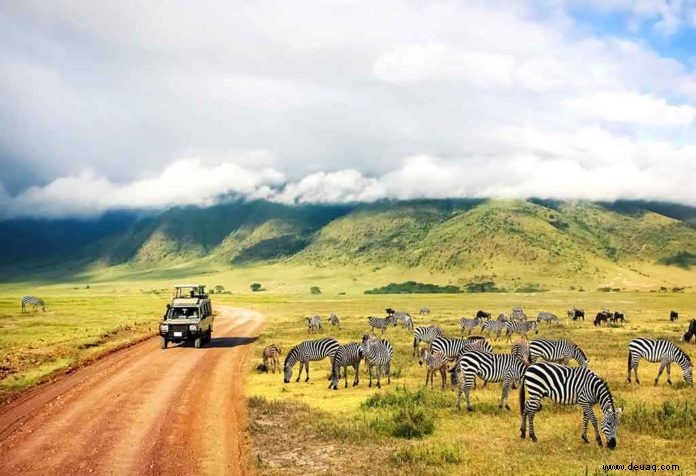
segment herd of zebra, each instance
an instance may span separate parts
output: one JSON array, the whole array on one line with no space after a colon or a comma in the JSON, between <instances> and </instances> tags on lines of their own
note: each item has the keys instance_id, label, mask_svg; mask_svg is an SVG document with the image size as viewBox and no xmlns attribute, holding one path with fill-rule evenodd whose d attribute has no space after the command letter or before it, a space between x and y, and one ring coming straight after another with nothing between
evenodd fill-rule
<instances>
[{"instance_id":1,"label":"herd of zebra","mask_svg":"<svg viewBox=\"0 0 696 476\"><path fill-rule=\"evenodd\" d=\"M538 332L540 322L559 323L558 316L540 311L535 322L528 320L522 309L517 307L508 315L503 313L493 320L490 313L479 311L474 318L463 318L458 321L461 337L448 336L436 325L415 327L409 313L387 309L387 317L368 317L369 332L364 334L360 341L341 345L336 339L329 337L313 340L306 340L290 349L283 364L284 383L290 383L295 363L300 362L300 368L295 382L299 382L304 368L305 382L309 381L309 362L330 358L329 388L337 390L343 369L344 387L348 387L348 366L354 369L353 386L359 385L359 365L364 358L368 370L370 387L375 373L378 389L384 376L390 384L394 348L388 340L373 334L378 328L383 336L386 329L399 323L413 333L413 357L418 356L420 365L426 368L426 384L433 388L434 375L440 374L444 391L449 371L452 384L458 391L455 406L459 410L463 394L469 411L474 410L469 396L479 378L485 385L490 382L502 383L502 393L498 407L509 409L508 398L510 389L519 386L519 401L521 418L520 437L537 441L533 419L541 407L541 401L546 398L563 405L580 405L583 414L582 440L588 444L588 423L592 424L596 442L602 447L600 428L609 448L614 448L617 442L616 431L622 409L616 407L607 382L589 368L590 359L580 346L570 340L541 337L528 340L527 332ZM680 366L685 383L693 384L693 365L687 353L669 340L640 337L628 342L627 380L630 384L632 372L638 385L638 366L641 359L661 364L654 382L656 386L663 371L667 371L667 382L671 385L671 364ZM496 340L504 329L509 343L513 334L520 335L507 352L497 353L484 335L470 336L480 325L482 333L496 332ZM282 350L272 343L262 351L266 371L272 366L274 374ZM310 333L322 330L321 316L307 318ZM567 315L572 319L584 318L583 310L571 308ZM692 320L684 340L688 341L696 332L696 320ZM599 425L592 408L598 404L604 416ZM331 325L341 328L338 316L332 312L329 318ZM430 315L430 309L423 308L419 314ZM575 361L577 366L569 366L570 361Z\"/></svg>"}]
</instances>

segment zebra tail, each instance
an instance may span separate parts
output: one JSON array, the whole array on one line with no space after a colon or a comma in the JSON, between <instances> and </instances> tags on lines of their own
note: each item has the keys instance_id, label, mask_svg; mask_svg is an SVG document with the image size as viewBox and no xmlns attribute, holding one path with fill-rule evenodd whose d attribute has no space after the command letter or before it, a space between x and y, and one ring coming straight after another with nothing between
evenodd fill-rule
<instances>
[{"instance_id":1,"label":"zebra tail","mask_svg":"<svg viewBox=\"0 0 696 476\"><path fill-rule=\"evenodd\" d=\"M524 378L521 379L519 394L519 400L520 414L524 416L525 400L526 400L525 383Z\"/></svg>"},{"instance_id":2,"label":"zebra tail","mask_svg":"<svg viewBox=\"0 0 696 476\"><path fill-rule=\"evenodd\" d=\"M631 352L629 349L628 355L627 368L629 377L630 377L631 365Z\"/></svg>"}]
</instances>

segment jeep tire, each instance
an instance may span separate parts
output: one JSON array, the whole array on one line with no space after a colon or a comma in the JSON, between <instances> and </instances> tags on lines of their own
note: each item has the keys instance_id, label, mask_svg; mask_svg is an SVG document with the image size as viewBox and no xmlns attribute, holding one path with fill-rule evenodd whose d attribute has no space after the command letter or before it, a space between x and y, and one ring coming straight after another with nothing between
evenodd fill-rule
<instances>
[{"instance_id":1,"label":"jeep tire","mask_svg":"<svg viewBox=\"0 0 696 476\"><path fill-rule=\"evenodd\" d=\"M197 349L201 348L201 344L202 342L203 336L199 336L195 338L194 343L194 347Z\"/></svg>"},{"instance_id":2,"label":"jeep tire","mask_svg":"<svg viewBox=\"0 0 696 476\"><path fill-rule=\"evenodd\" d=\"M168 344L168 340L165 337L161 336L161 349L166 349Z\"/></svg>"}]
</instances>

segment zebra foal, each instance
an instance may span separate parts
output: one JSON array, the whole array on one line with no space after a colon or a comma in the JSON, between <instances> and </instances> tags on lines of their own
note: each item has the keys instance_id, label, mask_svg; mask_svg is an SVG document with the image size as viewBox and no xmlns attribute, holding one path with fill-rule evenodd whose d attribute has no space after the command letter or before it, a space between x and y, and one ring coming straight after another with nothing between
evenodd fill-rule
<instances>
[{"instance_id":1,"label":"zebra foal","mask_svg":"<svg viewBox=\"0 0 696 476\"><path fill-rule=\"evenodd\" d=\"M377 387L381 389L381 377L383 373L386 373L388 379L387 383L390 384L390 367L393 356L393 349L391 344L386 339L379 339L366 334L362 337L362 342L360 347L368 368L369 378L369 387L373 386L372 385L373 368L376 367Z\"/></svg>"},{"instance_id":2,"label":"zebra foal","mask_svg":"<svg viewBox=\"0 0 696 476\"><path fill-rule=\"evenodd\" d=\"M264 348L262 352L263 364L266 369L266 373L268 373L269 365L271 362L273 366L273 372L275 375L276 369L279 365L279 361L278 356L282 355L281 349L274 342Z\"/></svg>"},{"instance_id":3,"label":"zebra foal","mask_svg":"<svg viewBox=\"0 0 696 476\"><path fill-rule=\"evenodd\" d=\"M426 377L425 386L427 386L429 380L433 390L433 381L435 372L439 371L441 376L442 382L441 389L444 390L446 381L447 367L447 358L445 354L439 351L435 352L430 352L430 350L424 348L420 350L420 356L419 365L426 364Z\"/></svg>"},{"instance_id":4,"label":"zebra foal","mask_svg":"<svg viewBox=\"0 0 696 476\"><path fill-rule=\"evenodd\" d=\"M363 355L360 345L356 343L352 343L339 346L334 356L332 365L331 378L331 383L328 387L337 390L337 386L340 379L341 368L343 368L345 380L345 388L348 388L347 371L348 366L353 367L355 374L353 383L353 387L359 384L359 368Z\"/></svg>"}]
</instances>

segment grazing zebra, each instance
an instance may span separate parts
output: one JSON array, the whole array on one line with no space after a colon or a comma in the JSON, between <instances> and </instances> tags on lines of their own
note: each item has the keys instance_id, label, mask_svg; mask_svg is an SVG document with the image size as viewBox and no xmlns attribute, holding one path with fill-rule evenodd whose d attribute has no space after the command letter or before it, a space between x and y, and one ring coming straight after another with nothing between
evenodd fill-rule
<instances>
[{"instance_id":1,"label":"grazing zebra","mask_svg":"<svg viewBox=\"0 0 696 476\"><path fill-rule=\"evenodd\" d=\"M42 311L45 311L45 304L43 300L37 297L33 296L24 296L21 301L21 306L22 312L26 312L26 306L29 305L33 306L33 310L36 311L39 306L42 308Z\"/></svg>"},{"instance_id":2,"label":"grazing zebra","mask_svg":"<svg viewBox=\"0 0 696 476\"><path fill-rule=\"evenodd\" d=\"M589 360L584 352L579 346L572 342L567 340L559 340L547 338L532 339L529 344L530 358L533 363L539 358L547 361L556 362L560 362L567 366L571 359L576 360L580 366L587 366Z\"/></svg>"},{"instance_id":3,"label":"grazing zebra","mask_svg":"<svg viewBox=\"0 0 696 476\"><path fill-rule=\"evenodd\" d=\"M509 321L505 321L495 320L497 321L490 320L486 320L483 324L481 331L482 333L486 332L488 337L492 331L496 333L495 341L499 338L501 333L503 329L505 329Z\"/></svg>"},{"instance_id":4,"label":"grazing zebra","mask_svg":"<svg viewBox=\"0 0 696 476\"><path fill-rule=\"evenodd\" d=\"M677 320L679 316L677 311L671 310L670 313L670 321L673 322Z\"/></svg>"},{"instance_id":5,"label":"grazing zebra","mask_svg":"<svg viewBox=\"0 0 696 476\"><path fill-rule=\"evenodd\" d=\"M269 363L273 363L273 373L275 374L277 366L279 366L279 361L278 356L282 355L281 349L274 342L264 348L262 352L263 364L266 369L266 373L268 373Z\"/></svg>"},{"instance_id":6,"label":"grazing zebra","mask_svg":"<svg viewBox=\"0 0 696 476\"><path fill-rule=\"evenodd\" d=\"M426 307L422 307L419 312L420 315L429 315L431 311L430 308Z\"/></svg>"},{"instance_id":7,"label":"grazing zebra","mask_svg":"<svg viewBox=\"0 0 696 476\"><path fill-rule=\"evenodd\" d=\"M537 318L537 322L546 321L547 325L551 323L551 322L555 322L556 324L560 324L560 320L559 319L555 314L548 312L539 312Z\"/></svg>"},{"instance_id":8,"label":"grazing zebra","mask_svg":"<svg viewBox=\"0 0 696 476\"><path fill-rule=\"evenodd\" d=\"M587 432L588 421L592 423L598 445L603 446L596 418L593 411L593 406L598 403L603 413L601 429L607 440L607 446L611 449L615 449L617 442L617 428L622 409L615 407L611 393L606 382L592 371L585 367L570 367L550 362L539 362L531 365L525 370L519 395L520 409L522 420L520 430L521 438L525 438L527 419L529 423L529 435L531 440L536 443L537 439L534 428L534 414L541 409L541 401L545 396L562 405L580 404L583 412L583 429L581 437L585 443L589 443ZM529 398L525 403L525 386L529 391Z\"/></svg>"},{"instance_id":9,"label":"grazing zebra","mask_svg":"<svg viewBox=\"0 0 696 476\"><path fill-rule=\"evenodd\" d=\"M518 356L511 354L500 354L476 351L463 354L458 363L459 367L460 382L456 404L456 408L460 410L461 394L465 393L468 411L473 411L470 401L470 392L474 385L476 375L486 382L503 382L502 394L499 408L510 409L507 401L510 387L513 383L521 380L526 368L525 364Z\"/></svg>"},{"instance_id":10,"label":"grazing zebra","mask_svg":"<svg viewBox=\"0 0 696 476\"><path fill-rule=\"evenodd\" d=\"M317 333L321 331L322 329L322 320L320 316L316 315L311 317L305 318L307 320L308 324L308 332L310 333L314 332Z\"/></svg>"},{"instance_id":11,"label":"grazing zebra","mask_svg":"<svg viewBox=\"0 0 696 476\"><path fill-rule=\"evenodd\" d=\"M373 368L376 367L377 379L377 387L381 389L381 377L383 373L386 373L388 381L387 383L390 384L390 367L393 356L393 349L389 341L375 338L369 335L364 335L362 339L361 350L365 358L368 369L369 377L369 387L372 387L372 376Z\"/></svg>"},{"instance_id":12,"label":"grazing zebra","mask_svg":"<svg viewBox=\"0 0 696 476\"><path fill-rule=\"evenodd\" d=\"M375 317L371 316L367 318L369 324L371 328L369 333L374 333L374 329L377 328L382 330L382 336L388 325L396 326L396 321L394 318L393 313L384 318Z\"/></svg>"},{"instance_id":13,"label":"grazing zebra","mask_svg":"<svg viewBox=\"0 0 696 476\"><path fill-rule=\"evenodd\" d=\"M332 312L329 317L328 320L332 326L337 326L340 330L340 321L338 317L335 313Z\"/></svg>"},{"instance_id":14,"label":"grazing zebra","mask_svg":"<svg viewBox=\"0 0 696 476\"><path fill-rule=\"evenodd\" d=\"M497 318L498 321L507 322L510 320L509 316L505 313L504 312L500 314L499 315Z\"/></svg>"},{"instance_id":15,"label":"grazing zebra","mask_svg":"<svg viewBox=\"0 0 696 476\"><path fill-rule=\"evenodd\" d=\"M464 337L464 331L468 329L468 335L470 335L473 330L482 324L483 318L477 318L470 319L463 316L458 322L461 332L461 336Z\"/></svg>"},{"instance_id":16,"label":"grazing zebra","mask_svg":"<svg viewBox=\"0 0 696 476\"><path fill-rule=\"evenodd\" d=\"M391 314L391 317L395 320L394 325L400 321L402 325L402 328L406 328L413 329L413 322L412 317L407 312L396 311Z\"/></svg>"},{"instance_id":17,"label":"grazing zebra","mask_svg":"<svg viewBox=\"0 0 696 476\"><path fill-rule=\"evenodd\" d=\"M332 360L339 346L338 342L332 338L323 338L316 340L310 340L304 341L291 349L286 357L284 364L284 382L289 383L293 372L293 368L296 362L300 361L300 369L296 381L299 382L303 367L306 369L306 377L305 382L309 381L309 361L318 361L328 357Z\"/></svg>"},{"instance_id":18,"label":"grazing zebra","mask_svg":"<svg viewBox=\"0 0 696 476\"><path fill-rule=\"evenodd\" d=\"M433 388L433 381L435 372L439 371L441 375L442 384L440 389L444 390L446 381L447 367L447 358L445 354L439 351L431 353L428 349L424 348L420 350L420 357L419 364L421 367L425 361L426 367L426 379L425 384L426 388L429 380L432 388Z\"/></svg>"},{"instance_id":19,"label":"grazing zebra","mask_svg":"<svg viewBox=\"0 0 696 476\"><path fill-rule=\"evenodd\" d=\"M513 321L526 321L527 317L522 308L523 307L516 307L514 308L513 308L511 313L510 318Z\"/></svg>"},{"instance_id":20,"label":"grazing zebra","mask_svg":"<svg viewBox=\"0 0 696 476\"><path fill-rule=\"evenodd\" d=\"M423 326L417 327L414 330L413 353L412 355L415 356L420 343L420 342L424 342L430 344L436 338L443 335L442 331L439 327L431 325L427 327Z\"/></svg>"},{"instance_id":21,"label":"grazing zebra","mask_svg":"<svg viewBox=\"0 0 696 476\"><path fill-rule=\"evenodd\" d=\"M492 351L492 346L485 338L477 336L465 339L459 338L454 338L445 336L441 336L434 339L431 344L430 349L432 353L439 351L444 353L449 361L453 361L457 359L460 353L474 350L479 351Z\"/></svg>"},{"instance_id":22,"label":"grazing zebra","mask_svg":"<svg viewBox=\"0 0 696 476\"><path fill-rule=\"evenodd\" d=\"M512 334L520 334L526 337L526 333L533 330L538 335L538 326L536 321L511 321L506 324L506 337L508 338L508 342L511 341Z\"/></svg>"},{"instance_id":23,"label":"grazing zebra","mask_svg":"<svg viewBox=\"0 0 696 476\"><path fill-rule=\"evenodd\" d=\"M686 332L681 339L687 342L690 342L693 336L696 335L696 319L692 319Z\"/></svg>"},{"instance_id":24,"label":"grazing zebra","mask_svg":"<svg viewBox=\"0 0 696 476\"><path fill-rule=\"evenodd\" d=\"M640 338L636 338L629 342L628 367L627 381L631 383L631 370L634 371L636 383L640 384L637 372L640 359L643 358L650 362L660 362L661 364L657 376L653 382L656 386L660 377L665 368L667 371L667 383L671 385L670 367L673 362L681 367L684 379L687 384L691 385L693 381L692 377L693 367L690 357L681 349L669 341L660 339Z\"/></svg>"},{"instance_id":25,"label":"grazing zebra","mask_svg":"<svg viewBox=\"0 0 696 476\"><path fill-rule=\"evenodd\" d=\"M568 309L568 317L575 321L576 320L581 318L584 322L584 319L585 315L584 310L573 307L573 308Z\"/></svg>"},{"instance_id":26,"label":"grazing zebra","mask_svg":"<svg viewBox=\"0 0 696 476\"><path fill-rule=\"evenodd\" d=\"M349 366L353 367L355 374L353 384L355 387L359 382L359 366L363 356L360 345L356 343L349 343L351 344L341 345L336 352L333 361L331 375L331 383L328 387L337 390L337 386L340 379L341 367L344 371L345 383L345 388L348 388L347 373L347 369Z\"/></svg>"}]
</instances>

